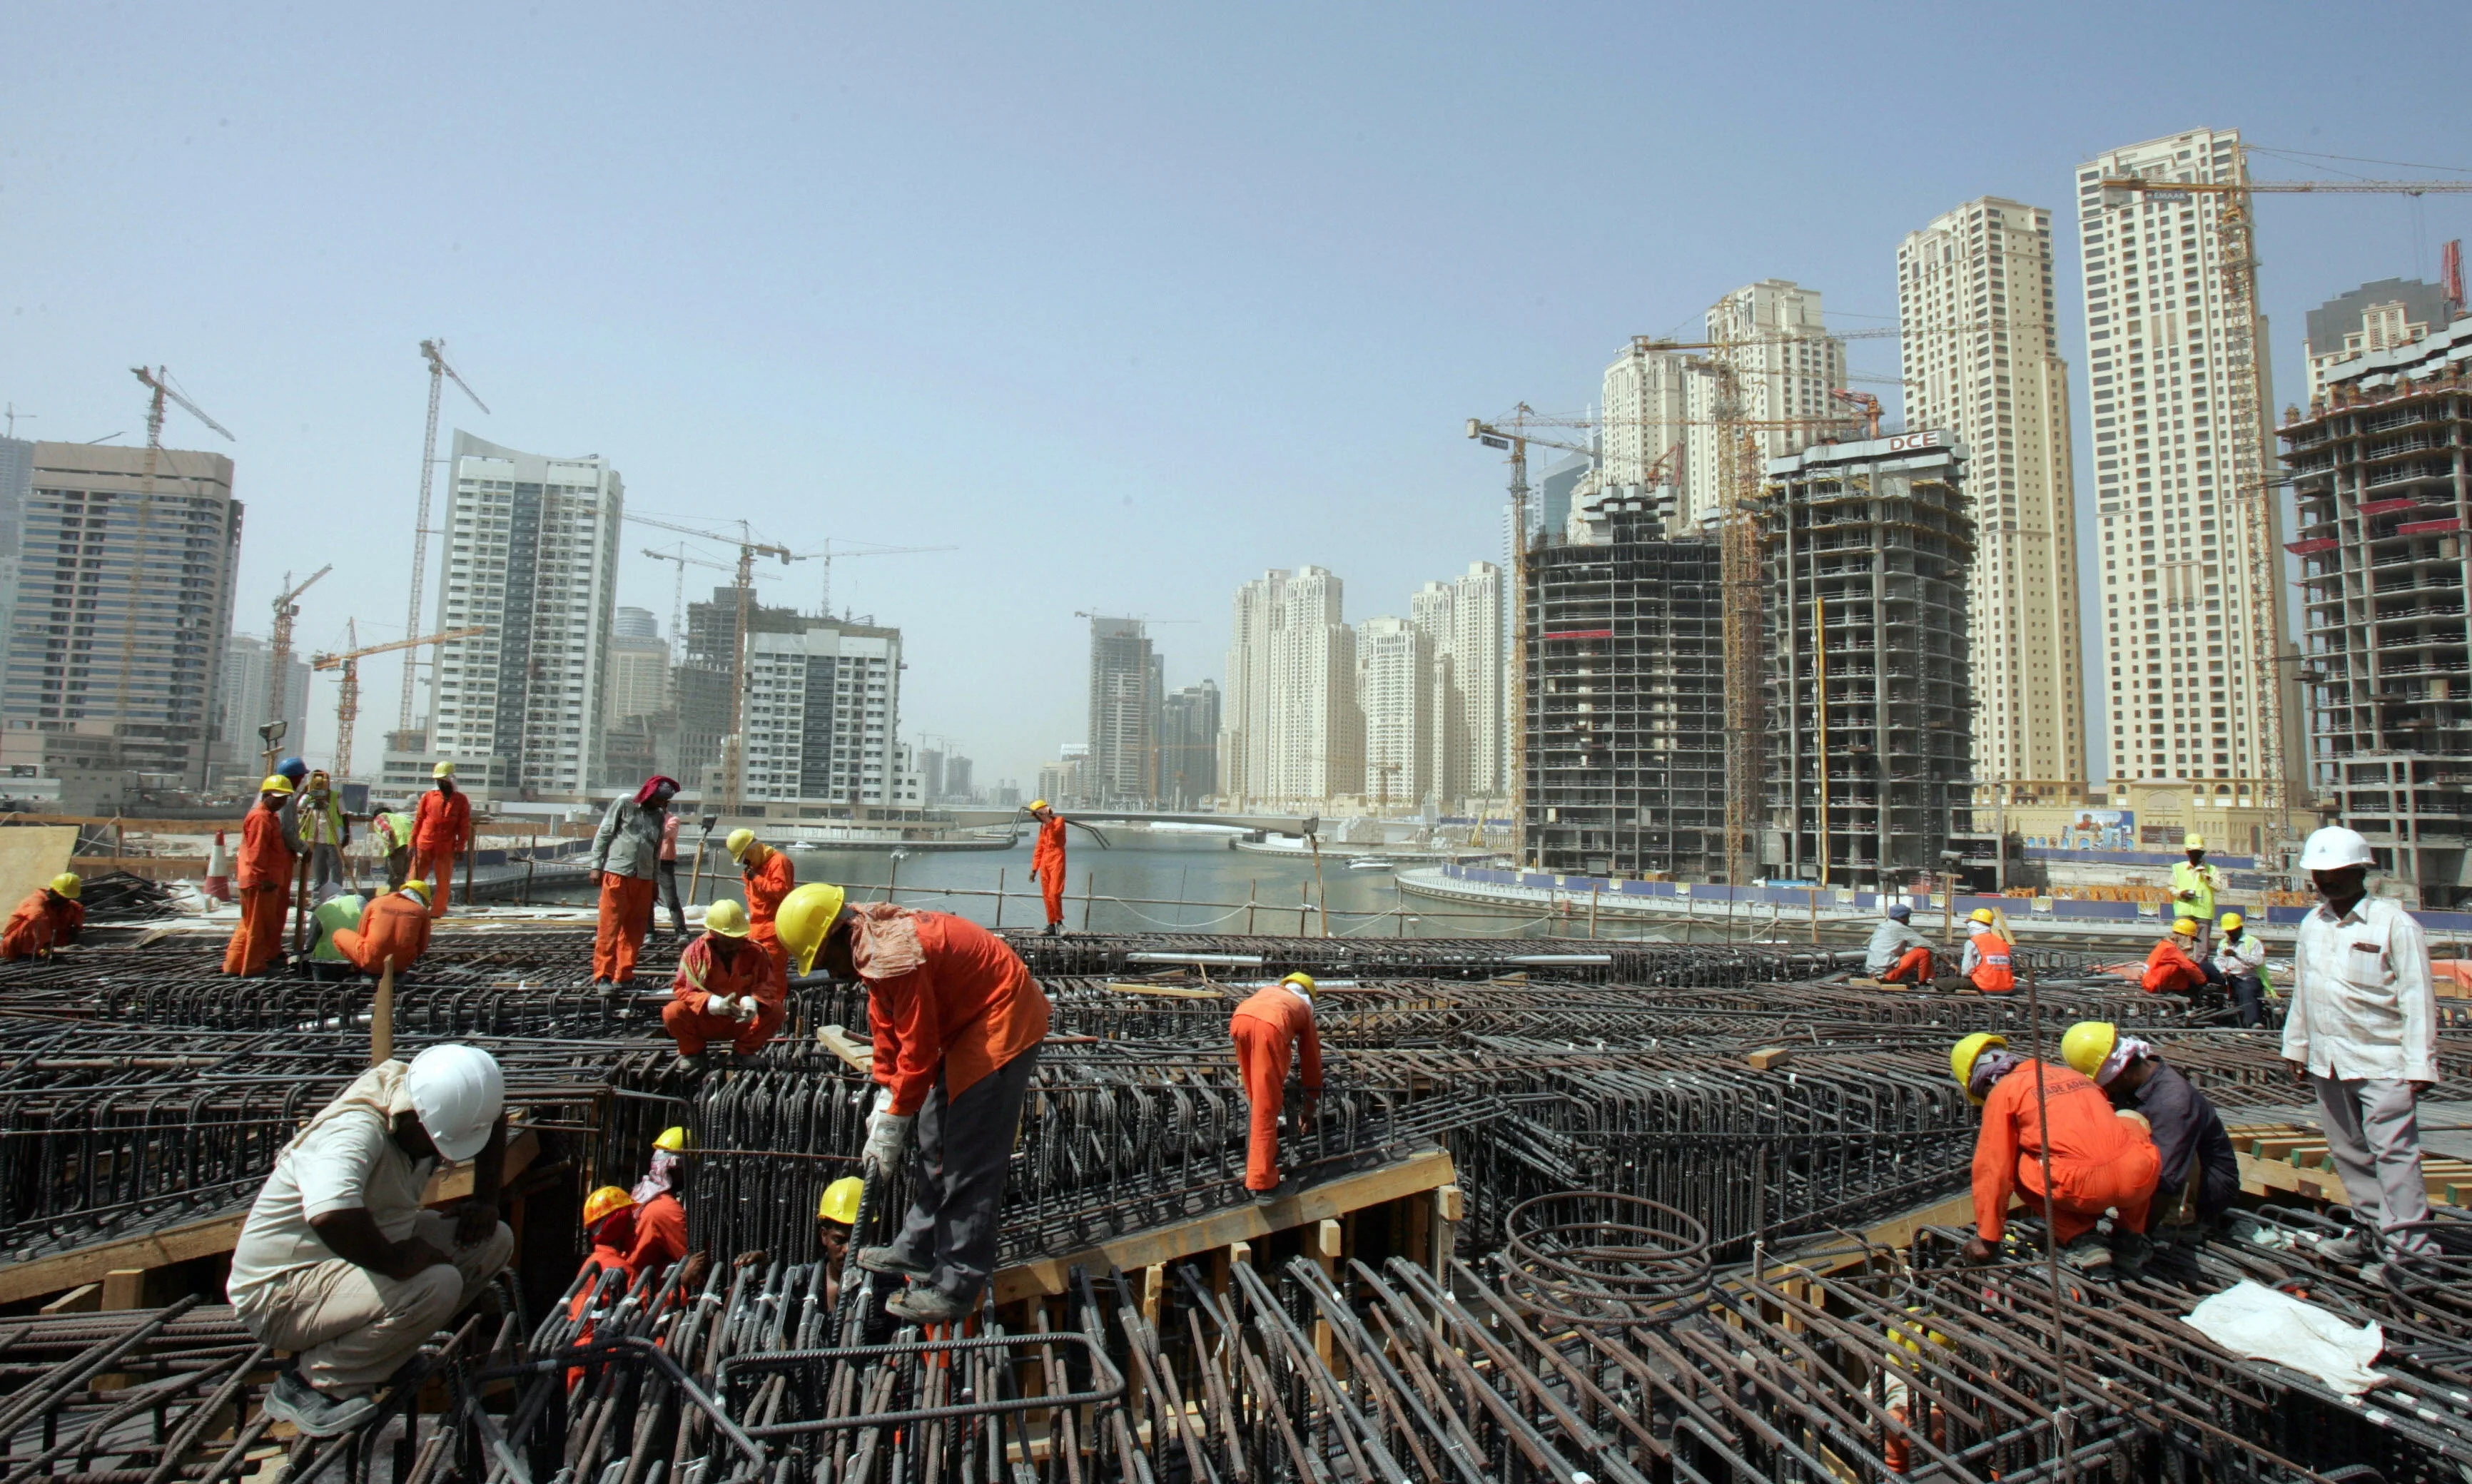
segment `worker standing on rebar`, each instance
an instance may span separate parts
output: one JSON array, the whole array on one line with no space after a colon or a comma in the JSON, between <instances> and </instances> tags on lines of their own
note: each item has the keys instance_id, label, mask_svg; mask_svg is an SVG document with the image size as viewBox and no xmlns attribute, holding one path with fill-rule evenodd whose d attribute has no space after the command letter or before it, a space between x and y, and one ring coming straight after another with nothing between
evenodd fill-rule
<instances>
[{"instance_id":1,"label":"worker standing on rebar","mask_svg":"<svg viewBox=\"0 0 2472 1484\"><path fill-rule=\"evenodd\" d=\"M2194 995L2222 980L2199 954L2199 923L2193 918L2184 916L2176 920L2170 934L2157 942L2151 950L2139 982L2146 992Z\"/></svg>"},{"instance_id":2,"label":"worker standing on rebar","mask_svg":"<svg viewBox=\"0 0 2472 1484\"><path fill-rule=\"evenodd\" d=\"M1284 1106L1286 1081L1293 1054L1301 1048L1299 1129L1310 1125L1324 1086L1322 1059L1313 1003L1316 983L1310 975L1298 972L1248 997L1234 1011L1230 1024L1238 1072L1248 1103L1249 1128L1246 1187L1257 1202L1268 1203L1284 1193L1278 1164L1278 1124Z\"/></svg>"},{"instance_id":3,"label":"worker standing on rebar","mask_svg":"<svg viewBox=\"0 0 2472 1484\"><path fill-rule=\"evenodd\" d=\"M512 1255L513 1236L499 1214L506 1140L503 1073L493 1058L475 1047L446 1044L426 1048L409 1064L392 1059L367 1071L306 1124L278 1156L245 1222L232 1256L227 1293L243 1325L259 1343L296 1355L264 1400L266 1413L314 1437L338 1436L375 1414L371 1394L454 1315L476 1301ZM471 1163L473 1195L450 1213L423 1209L423 1190L439 1165Z\"/></svg>"},{"instance_id":4,"label":"worker standing on rebar","mask_svg":"<svg viewBox=\"0 0 2472 1484\"><path fill-rule=\"evenodd\" d=\"M2111 1267L2115 1250L2094 1229L2107 1210L2119 1213L2115 1232L2143 1236L2159 1169L2159 1155L2142 1119L2119 1115L2093 1081L2061 1064L2030 1061L2008 1050L2004 1036L1977 1032L1956 1043L1951 1051L1951 1072L1983 1113L1971 1169L1977 1234L1964 1247L1968 1260L1986 1261L2002 1238L2011 1197L2023 1191L2030 1212L2041 1214L2044 1192L2043 1158L2048 1149L2054 1239L2071 1264L2092 1273ZM2116 1245L2133 1255L2143 1251L2140 1242L2121 1240Z\"/></svg>"},{"instance_id":5,"label":"worker standing on rebar","mask_svg":"<svg viewBox=\"0 0 2472 1484\"><path fill-rule=\"evenodd\" d=\"M649 929L664 820L679 784L663 774L647 778L632 796L613 799L595 836L591 872L600 892L594 960L594 984L605 991L632 983L636 959Z\"/></svg>"},{"instance_id":6,"label":"worker standing on rebar","mask_svg":"<svg viewBox=\"0 0 2472 1484\"><path fill-rule=\"evenodd\" d=\"M2218 921L2219 933L2210 962L2218 977L2231 991L2243 1027L2261 1028L2267 1024L2265 1001L2269 988L2265 945L2255 932L2247 930L2241 913L2225 911Z\"/></svg>"},{"instance_id":7,"label":"worker standing on rebar","mask_svg":"<svg viewBox=\"0 0 2472 1484\"><path fill-rule=\"evenodd\" d=\"M710 1041L726 1040L736 1054L753 1054L777 1031L785 1016L786 983L781 967L749 935L749 924L743 906L725 898L705 908L704 932L690 942L681 955L673 985L673 1001L662 1009L663 1027L675 1040L681 1068L691 1072L701 1070L703 1051Z\"/></svg>"},{"instance_id":8,"label":"worker standing on rebar","mask_svg":"<svg viewBox=\"0 0 2472 1484\"><path fill-rule=\"evenodd\" d=\"M413 828L415 857L412 873L431 883L429 899L432 917L443 915L450 902L456 861L471 841L470 798L461 793L456 779L456 765L451 761L441 761L433 766L434 789L420 796L416 810Z\"/></svg>"},{"instance_id":9,"label":"worker standing on rebar","mask_svg":"<svg viewBox=\"0 0 2472 1484\"><path fill-rule=\"evenodd\" d=\"M1875 928L1866 949L1866 969L1871 978L1883 983L1928 984L1934 977L1934 954L1929 940L1911 927L1912 907L1904 902L1890 904L1882 921Z\"/></svg>"},{"instance_id":10,"label":"worker standing on rebar","mask_svg":"<svg viewBox=\"0 0 2472 1484\"><path fill-rule=\"evenodd\" d=\"M72 872L61 872L20 903L0 933L0 962L52 956L59 949L75 943L84 922L81 879Z\"/></svg>"},{"instance_id":11,"label":"worker standing on rebar","mask_svg":"<svg viewBox=\"0 0 2472 1484\"><path fill-rule=\"evenodd\" d=\"M1045 933L1051 937L1062 933L1062 904L1066 874L1066 821L1051 808L1046 799L1037 799L1030 806L1030 815L1038 825L1031 865L1032 875L1040 885L1045 914Z\"/></svg>"},{"instance_id":12,"label":"worker standing on rebar","mask_svg":"<svg viewBox=\"0 0 2472 1484\"><path fill-rule=\"evenodd\" d=\"M390 813L381 806L373 805L368 823L371 836L386 851L385 870L388 891L400 890L410 873L414 837L414 820L411 814L399 812Z\"/></svg>"},{"instance_id":13,"label":"worker standing on rebar","mask_svg":"<svg viewBox=\"0 0 2472 1484\"><path fill-rule=\"evenodd\" d=\"M1977 907L1970 915L1972 929L1961 960L1960 975L1978 992L1986 995L2007 995L2014 990L2015 980L2011 963L2012 939L2001 929L1997 914L1988 907Z\"/></svg>"},{"instance_id":14,"label":"worker standing on rebar","mask_svg":"<svg viewBox=\"0 0 2472 1484\"><path fill-rule=\"evenodd\" d=\"M738 875L747 884L747 932L771 955L786 979L790 970L790 953L781 946L781 932L772 920L781 913L781 900L798 887L798 872L787 854L758 840L753 830L731 830L728 837L729 859L738 862Z\"/></svg>"},{"instance_id":15,"label":"worker standing on rebar","mask_svg":"<svg viewBox=\"0 0 2472 1484\"><path fill-rule=\"evenodd\" d=\"M348 820L333 789L330 776L325 770L312 770L301 794L298 812L301 836L308 848L310 902L319 905L345 889L344 851L349 846L351 836Z\"/></svg>"},{"instance_id":16,"label":"worker standing on rebar","mask_svg":"<svg viewBox=\"0 0 2472 1484\"><path fill-rule=\"evenodd\" d=\"M2222 1119L2212 1102L2143 1040L2121 1036L2113 1023L2084 1022L2071 1026L2062 1039L2062 1054L2071 1068L2096 1082L2116 1108L2143 1115L2158 1153L2158 1174L2149 1230L2209 1225L2231 1207L2240 1188L2238 1158Z\"/></svg>"},{"instance_id":17,"label":"worker standing on rebar","mask_svg":"<svg viewBox=\"0 0 2472 1484\"><path fill-rule=\"evenodd\" d=\"M2421 1225L2430 1219L2416 1117L2417 1100L2437 1083L2436 1023L2430 956L2420 924L2394 901L2366 894L2366 874L2375 860L2365 837L2347 828L2326 827L2312 834L2299 860L2322 900L2300 923L2282 1050L2296 1078L2315 1088L2331 1156L2342 1179L2358 1229L2318 1251L2341 1262L2399 1261L2417 1268L2435 1247Z\"/></svg>"},{"instance_id":18,"label":"worker standing on rebar","mask_svg":"<svg viewBox=\"0 0 2472 1484\"><path fill-rule=\"evenodd\" d=\"M286 826L283 807L296 792L290 780L276 773L262 780L258 804L245 820L237 871L241 919L228 945L222 972L243 976L258 974L281 954L292 892L294 870L300 854L300 841Z\"/></svg>"},{"instance_id":19,"label":"worker standing on rebar","mask_svg":"<svg viewBox=\"0 0 2472 1484\"><path fill-rule=\"evenodd\" d=\"M972 1312L995 1267L1000 1202L1023 1107L1049 1022L1049 1003L1020 959L1002 939L962 917L882 903L847 904L841 887L820 883L799 886L783 902L777 923L796 973L810 974L820 962L837 978L865 981L873 1044L871 1076L881 1086L861 1160L871 1181L898 1167L915 1134L912 1206L891 1244L861 1250L856 1260L868 1271L912 1280L887 1309L911 1324L950 1323Z\"/></svg>"},{"instance_id":20,"label":"worker standing on rebar","mask_svg":"<svg viewBox=\"0 0 2472 1484\"><path fill-rule=\"evenodd\" d=\"M2197 922L2196 946L2202 955L2214 918L2215 898L2222 885L2218 870L2205 861L2206 847L2203 836L2191 832L2184 836L2185 860L2174 864L2170 875L2175 914Z\"/></svg>"},{"instance_id":21,"label":"worker standing on rebar","mask_svg":"<svg viewBox=\"0 0 2472 1484\"><path fill-rule=\"evenodd\" d=\"M416 878L397 891L379 896L363 909L355 926L344 928L332 934L338 953L363 973L378 977L390 962L397 976L403 975L425 953L433 930L427 903L428 883Z\"/></svg>"}]
</instances>

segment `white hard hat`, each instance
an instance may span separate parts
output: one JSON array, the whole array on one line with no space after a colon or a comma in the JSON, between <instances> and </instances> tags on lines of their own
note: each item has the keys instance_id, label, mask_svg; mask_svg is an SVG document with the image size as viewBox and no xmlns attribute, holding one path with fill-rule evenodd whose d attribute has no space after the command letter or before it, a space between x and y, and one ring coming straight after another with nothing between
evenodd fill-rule
<instances>
[{"instance_id":1,"label":"white hard hat","mask_svg":"<svg viewBox=\"0 0 2472 1484\"><path fill-rule=\"evenodd\" d=\"M2316 831L2305 843L2299 866L2308 871L2341 869L2347 867L2374 865L2374 860L2369 846L2361 835L2347 828L2329 826Z\"/></svg>"},{"instance_id":2,"label":"white hard hat","mask_svg":"<svg viewBox=\"0 0 2472 1484\"><path fill-rule=\"evenodd\" d=\"M458 1164L472 1159L484 1147L504 1106L504 1074L493 1057L476 1047L444 1043L421 1051L409 1066L406 1089L419 1120L443 1158Z\"/></svg>"}]
</instances>

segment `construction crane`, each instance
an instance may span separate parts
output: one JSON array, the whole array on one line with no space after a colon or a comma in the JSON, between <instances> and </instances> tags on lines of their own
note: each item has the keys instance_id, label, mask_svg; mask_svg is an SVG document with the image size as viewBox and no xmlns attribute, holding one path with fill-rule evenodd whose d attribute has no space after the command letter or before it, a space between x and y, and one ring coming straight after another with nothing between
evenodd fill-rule
<instances>
[{"instance_id":1,"label":"construction crane","mask_svg":"<svg viewBox=\"0 0 2472 1484\"><path fill-rule=\"evenodd\" d=\"M296 600L309 587L333 570L329 563L297 585L292 584L290 572L284 573L285 589L273 604L273 620L270 636L267 726L260 733L270 744L267 749L270 772L285 716L294 623L300 611Z\"/></svg>"},{"instance_id":2,"label":"construction crane","mask_svg":"<svg viewBox=\"0 0 2472 1484\"><path fill-rule=\"evenodd\" d=\"M311 660L312 671L339 670L338 738L336 746L334 772L338 780L349 774L352 765L353 738L357 720L359 691L357 662L364 657L416 648L424 644L437 645L487 632L487 625L468 626L368 647L357 647L355 622L347 620L346 648L341 651L316 653Z\"/></svg>"},{"instance_id":3,"label":"construction crane","mask_svg":"<svg viewBox=\"0 0 2472 1484\"><path fill-rule=\"evenodd\" d=\"M2255 332L2256 270L2251 198L2258 194L2472 194L2472 181L2358 180L2325 181L2251 181L2244 149L2231 181L2206 182L2166 179L2161 175L2104 178L2099 182L2103 206L2120 206L2138 195L2151 202L2190 203L2208 196L2221 202L2211 224L2221 297L2227 308L2248 313L2226 313L2222 319L2222 344L2231 367L2227 444L2240 461L2232 499L2242 522L2246 572L2243 606L2248 619L2261 807L2283 816L2288 835L2290 796L2285 776L2280 606L2275 601L2282 577L2274 481L2268 475L2265 426L2263 348Z\"/></svg>"},{"instance_id":4,"label":"construction crane","mask_svg":"<svg viewBox=\"0 0 2472 1484\"><path fill-rule=\"evenodd\" d=\"M676 553L651 548L641 549L645 556L676 564L677 570L674 586L673 621L671 634L673 663L682 663L686 652L683 609L683 584L687 567L691 565L725 572L733 571L728 565L691 554L682 540Z\"/></svg>"},{"instance_id":5,"label":"construction crane","mask_svg":"<svg viewBox=\"0 0 2472 1484\"><path fill-rule=\"evenodd\" d=\"M1842 389L1830 389L1829 396L1860 408L1866 422L1866 436L1876 440L1881 435L1882 405L1877 395Z\"/></svg>"},{"instance_id":6,"label":"construction crane","mask_svg":"<svg viewBox=\"0 0 2472 1484\"><path fill-rule=\"evenodd\" d=\"M820 613L828 619L831 615L831 580L833 560L841 558L958 551L954 546L906 547L878 546L870 544L856 548L836 550L834 539L828 538L819 550L787 556L786 561L820 560L822 564Z\"/></svg>"},{"instance_id":7,"label":"construction crane","mask_svg":"<svg viewBox=\"0 0 2472 1484\"><path fill-rule=\"evenodd\" d=\"M420 341L419 351L429 366L429 389L419 487L417 497L410 593L405 628L408 633L419 629L424 598L427 544L432 534L428 523L431 516L435 450L443 384L449 378L485 415L490 411L444 358L442 338ZM416 662L409 653L402 667L400 704L397 730L409 731L413 724ZM434 649L430 659L434 675L439 657Z\"/></svg>"},{"instance_id":8,"label":"construction crane","mask_svg":"<svg viewBox=\"0 0 2472 1484\"><path fill-rule=\"evenodd\" d=\"M733 674L724 742L722 798L718 801L721 813L736 813L740 802L744 742L742 724L748 677L748 633L749 624L754 559L759 555L777 557L785 566L797 557L785 547L754 540L747 521L734 522L741 528L738 537L630 512L626 520L702 540L738 547L739 555L735 570L736 615L733 652Z\"/></svg>"},{"instance_id":9,"label":"construction crane","mask_svg":"<svg viewBox=\"0 0 2472 1484\"><path fill-rule=\"evenodd\" d=\"M160 460L166 403L174 403L228 441L237 441L233 434L173 386L166 367L131 366L131 373L149 391L146 417L147 435L126 610L124 617L124 646L116 690L115 716L127 718L141 603L152 569L150 549L155 483Z\"/></svg>"}]
</instances>

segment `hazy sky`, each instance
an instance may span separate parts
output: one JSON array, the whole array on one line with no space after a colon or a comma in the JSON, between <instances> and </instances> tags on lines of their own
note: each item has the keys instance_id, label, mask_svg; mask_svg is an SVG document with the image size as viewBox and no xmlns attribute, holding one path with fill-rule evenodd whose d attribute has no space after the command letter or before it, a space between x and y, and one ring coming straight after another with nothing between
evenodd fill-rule
<instances>
[{"instance_id":1,"label":"hazy sky","mask_svg":"<svg viewBox=\"0 0 2472 1484\"><path fill-rule=\"evenodd\" d=\"M2199 126L2240 127L2256 146L2472 168L2472 142L2416 59L2462 44L2460 4L2333 6L1817 7L1468 6L969 7L18 5L0 75L0 398L36 415L20 436L143 441L137 362L160 363L240 439L227 446L176 412L167 440L230 452L248 512L236 625L262 633L282 573L337 567L302 602L305 648L399 635L426 383L416 342L437 335L494 414L449 399L452 427L532 451L609 456L635 509L709 523L739 516L797 550L833 537L962 550L835 564L835 600L906 630L905 736L948 735L988 780L1020 778L1084 728L1085 608L1194 622L1157 629L1171 686L1221 675L1232 589L1266 567L1321 563L1344 577L1349 619L1404 612L1414 585L1499 555L1503 467L1461 435L1468 414L1581 408L1628 335L1688 329L1722 292L1773 274L1819 288L1842 328L1893 323L1896 243L1937 212L1987 192L2056 208L2065 351L2083 408L2072 171L2096 151ZM2439 242L2472 232L2472 198L2269 198L2259 231L2279 391L2298 389L2302 311L2368 278L2434 275ZM670 615L673 569L632 554L662 533L631 530L620 599ZM2384 164L2256 158L2260 177L2412 174ZM362 748L393 719L394 666L370 662ZM765 581L768 601L816 602L815 564ZM312 701L312 751L331 745L333 689L322 676ZM1893 372L1893 342L1857 342L1857 371Z\"/></svg>"}]
</instances>

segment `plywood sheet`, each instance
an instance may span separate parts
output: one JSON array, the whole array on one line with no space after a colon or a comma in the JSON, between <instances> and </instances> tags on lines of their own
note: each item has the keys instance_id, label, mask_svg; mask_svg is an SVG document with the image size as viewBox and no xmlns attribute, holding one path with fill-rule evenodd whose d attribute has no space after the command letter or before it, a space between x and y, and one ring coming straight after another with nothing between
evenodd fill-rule
<instances>
[{"instance_id":1,"label":"plywood sheet","mask_svg":"<svg viewBox=\"0 0 2472 1484\"><path fill-rule=\"evenodd\" d=\"M78 833L74 826L45 826L0 828L0 917L4 915L28 894L64 871L74 850Z\"/></svg>"}]
</instances>

